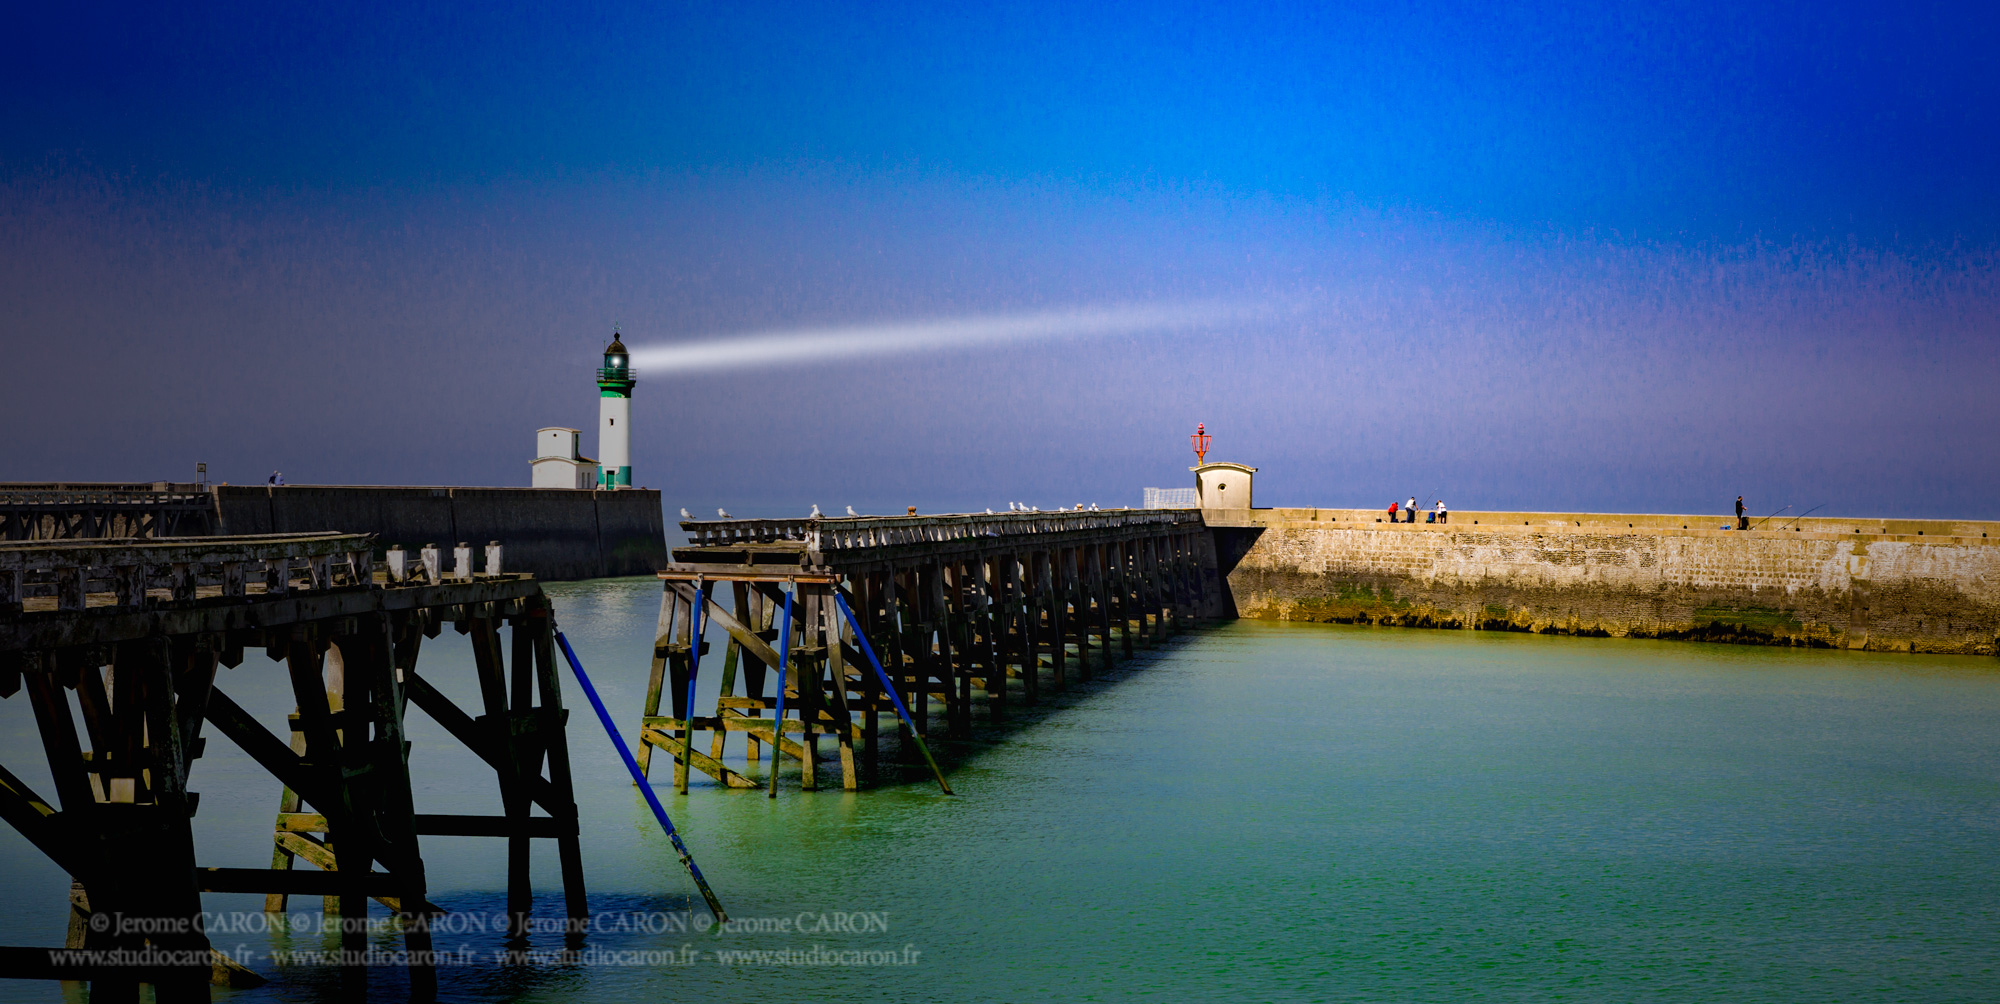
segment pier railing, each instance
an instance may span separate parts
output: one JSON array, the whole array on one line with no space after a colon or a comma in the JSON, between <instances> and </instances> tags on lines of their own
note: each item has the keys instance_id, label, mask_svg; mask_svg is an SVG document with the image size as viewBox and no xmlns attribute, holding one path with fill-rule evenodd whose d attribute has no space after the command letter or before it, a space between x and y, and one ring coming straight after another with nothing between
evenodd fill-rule
<instances>
[{"instance_id":1,"label":"pier railing","mask_svg":"<svg viewBox=\"0 0 2000 1004\"><path fill-rule=\"evenodd\" d=\"M800 542L808 551L822 552L990 537L1012 537L1081 531L1199 523L1200 515L1192 510L1105 510L911 516L881 516L772 519L690 520L680 522L693 547Z\"/></svg>"},{"instance_id":2,"label":"pier railing","mask_svg":"<svg viewBox=\"0 0 2000 1004\"><path fill-rule=\"evenodd\" d=\"M0 504L64 506L73 505L117 505L150 506L181 503L205 506L212 504L207 490L161 490L87 487L55 488L38 487L26 488L0 486Z\"/></svg>"},{"instance_id":3,"label":"pier railing","mask_svg":"<svg viewBox=\"0 0 2000 1004\"><path fill-rule=\"evenodd\" d=\"M299 589L325 589L372 582L372 536L324 532L243 537L147 538L13 542L0 542L0 613L21 611L26 607L67 611L99 606L141 607L153 602L195 599L202 587L213 587L208 594L238 597L254 592L276 594ZM52 604L34 600L53 596Z\"/></svg>"},{"instance_id":4,"label":"pier railing","mask_svg":"<svg viewBox=\"0 0 2000 1004\"><path fill-rule=\"evenodd\" d=\"M122 537L160 537L201 535L213 532L214 501L210 493L197 486L163 486L149 490L144 486L43 485L0 485L0 540L43 540Z\"/></svg>"}]
</instances>

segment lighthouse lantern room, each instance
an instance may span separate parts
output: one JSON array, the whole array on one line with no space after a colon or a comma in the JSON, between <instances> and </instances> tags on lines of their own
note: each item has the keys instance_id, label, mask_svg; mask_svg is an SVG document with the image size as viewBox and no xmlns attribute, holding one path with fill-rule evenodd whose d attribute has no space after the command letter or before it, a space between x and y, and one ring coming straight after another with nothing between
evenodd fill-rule
<instances>
[{"instance_id":1,"label":"lighthouse lantern room","mask_svg":"<svg viewBox=\"0 0 2000 1004\"><path fill-rule=\"evenodd\" d=\"M614 338L604 352L603 365L597 373L600 396L599 461L601 468L601 489L631 488L632 484L630 445L630 410L632 390L636 382L636 371L629 366L629 354L615 331Z\"/></svg>"}]
</instances>

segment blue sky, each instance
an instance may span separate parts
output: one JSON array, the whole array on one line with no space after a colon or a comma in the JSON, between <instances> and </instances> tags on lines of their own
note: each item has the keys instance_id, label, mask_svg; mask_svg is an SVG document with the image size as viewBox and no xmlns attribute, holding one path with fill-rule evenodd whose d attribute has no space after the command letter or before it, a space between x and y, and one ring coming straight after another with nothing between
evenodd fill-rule
<instances>
[{"instance_id":1,"label":"blue sky","mask_svg":"<svg viewBox=\"0 0 2000 1004\"><path fill-rule=\"evenodd\" d=\"M1107 308L1240 304L1238 314L1152 330L641 379L634 413L637 479L692 509L975 508L1009 501L1134 503L1140 487L1186 481L1186 431L1207 421L1220 457L1258 465L1260 503L1356 506L1438 491L1457 508L1720 510L1735 495L1838 512L1996 517L2000 139L1999 14L1989 7L1494 5L764 6L679 5L275 11L250 5L26 10L0 45L0 325L15 362L0 375L5 480L177 478L202 459L224 479L391 483L524 483L535 426L595 423L589 369L613 323L640 345L766 332Z\"/></svg>"}]
</instances>

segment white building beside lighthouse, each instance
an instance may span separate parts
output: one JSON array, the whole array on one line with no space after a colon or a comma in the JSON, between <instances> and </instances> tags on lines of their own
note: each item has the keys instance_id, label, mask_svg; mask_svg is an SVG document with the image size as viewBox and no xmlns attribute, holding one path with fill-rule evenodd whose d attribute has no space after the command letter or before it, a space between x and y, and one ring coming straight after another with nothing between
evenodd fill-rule
<instances>
[{"instance_id":1,"label":"white building beside lighthouse","mask_svg":"<svg viewBox=\"0 0 2000 1004\"><path fill-rule=\"evenodd\" d=\"M580 430L564 427L546 427L537 431L537 453L532 465L532 487L591 490L598 487L600 480L598 463L580 453Z\"/></svg>"},{"instance_id":2,"label":"white building beside lighthouse","mask_svg":"<svg viewBox=\"0 0 2000 1004\"><path fill-rule=\"evenodd\" d=\"M600 391L599 461L601 472L599 487L606 489L629 488L633 485L630 448L630 405L637 372L629 367L629 355L615 331L614 339L605 350L602 367L598 371L598 384Z\"/></svg>"}]
</instances>

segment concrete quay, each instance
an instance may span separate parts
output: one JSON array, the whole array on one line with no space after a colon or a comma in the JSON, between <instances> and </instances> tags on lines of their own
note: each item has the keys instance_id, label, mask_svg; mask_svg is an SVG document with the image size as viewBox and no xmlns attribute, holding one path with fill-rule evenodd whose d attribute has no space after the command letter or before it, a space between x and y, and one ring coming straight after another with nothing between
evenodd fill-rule
<instances>
[{"instance_id":1,"label":"concrete quay","mask_svg":"<svg viewBox=\"0 0 2000 1004\"><path fill-rule=\"evenodd\" d=\"M334 530L375 534L378 549L400 544L413 551L433 543L448 552L461 541L479 553L490 540L504 545L506 570L530 573L544 581L652 574L667 563L660 492L646 489L592 490L474 487L331 486L250 486L212 487L219 532L227 534L269 534Z\"/></svg>"},{"instance_id":2,"label":"concrete quay","mask_svg":"<svg viewBox=\"0 0 2000 1004\"><path fill-rule=\"evenodd\" d=\"M1383 511L1338 509L1209 509L1203 511L1235 615L1252 618L1968 654L2000 652L2000 523L1962 520L1774 519L1751 531L1722 530L1734 519L1717 515L1452 512L1450 524L1389 523Z\"/></svg>"}]
</instances>

